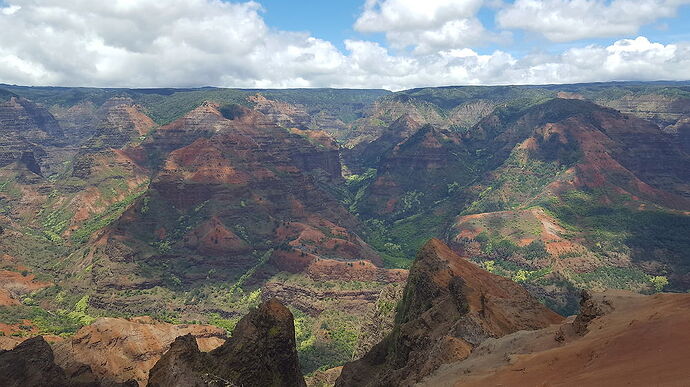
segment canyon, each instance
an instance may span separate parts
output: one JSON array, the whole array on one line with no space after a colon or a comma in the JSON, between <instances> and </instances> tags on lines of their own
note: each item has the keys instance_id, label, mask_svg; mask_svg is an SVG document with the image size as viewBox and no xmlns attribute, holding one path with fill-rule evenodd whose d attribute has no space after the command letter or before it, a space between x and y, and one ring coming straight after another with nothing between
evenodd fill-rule
<instances>
[{"instance_id":1,"label":"canyon","mask_svg":"<svg viewBox=\"0 0 690 387\"><path fill-rule=\"evenodd\" d=\"M278 384L395 385L473 383L508 383L513 376L528 384L535 379L596 382L610 378L608 365L593 357L591 380L576 373L560 375L533 359L569 358L590 350L601 354L600 338L627 334L623 321L635 320L633 309L639 306L642 331L656 328L654 313L669 313L679 325L684 314L672 312L690 288L690 131L690 93L685 83L630 83L568 85L422 88L391 93L383 90L95 89L47 88L0 85L0 333L7 365L41 352L42 369L65 385L80 383L166 385L182 371L192 385L219 385L223 378L261 384L272 374L292 375ZM278 347L274 363L288 367L220 370L236 356L257 356L238 348L272 334L276 340L263 343L266 354ZM583 332L583 312L606 301L615 307L592 320L603 325L601 336ZM669 331L658 338L663 348L685 339ZM615 357L629 344L621 342L609 352ZM661 365L641 355L651 368ZM513 360L497 359L501 350ZM669 372L669 381L683 376ZM514 375L511 366L526 370Z\"/></svg>"}]
</instances>

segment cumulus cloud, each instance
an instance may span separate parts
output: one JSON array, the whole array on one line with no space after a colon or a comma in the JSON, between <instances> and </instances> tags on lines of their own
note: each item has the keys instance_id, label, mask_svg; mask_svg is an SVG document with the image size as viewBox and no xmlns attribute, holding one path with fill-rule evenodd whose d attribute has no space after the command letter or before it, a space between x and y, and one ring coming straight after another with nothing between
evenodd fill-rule
<instances>
[{"instance_id":1,"label":"cumulus cloud","mask_svg":"<svg viewBox=\"0 0 690 387\"><path fill-rule=\"evenodd\" d=\"M677 9L684 4L690 4L690 0L614 0L610 2L603 0L517 0L499 11L496 18L498 23L502 28L521 29L542 34L552 41L563 42L589 38L627 36L636 34L641 26L651 23L660 18L671 17L675 16Z\"/></svg>"},{"instance_id":2,"label":"cumulus cloud","mask_svg":"<svg viewBox=\"0 0 690 387\"><path fill-rule=\"evenodd\" d=\"M299 33L271 31L260 15L261 7L257 2L231 3L215 0L116 0L104 2L85 0L10 0L0 15L0 23L6 33L0 36L0 80L25 83L109 86L160 86L223 85L254 86L285 83L308 85L306 79L320 72L330 72L342 62L343 56L331 43Z\"/></svg>"},{"instance_id":3,"label":"cumulus cloud","mask_svg":"<svg viewBox=\"0 0 690 387\"><path fill-rule=\"evenodd\" d=\"M355 29L361 32L383 32L393 47L402 48L413 46L415 54L426 54L443 49L467 47L494 41L504 41L510 38L508 33L498 34L487 30L475 16L485 1L481 0L367 0L362 13L354 24Z\"/></svg>"},{"instance_id":4,"label":"cumulus cloud","mask_svg":"<svg viewBox=\"0 0 690 387\"><path fill-rule=\"evenodd\" d=\"M447 50L431 55L407 57L394 56L377 44L369 42L348 42L347 46L359 67L349 72L352 81L363 84L374 85L395 90L423 86L433 86L467 84L486 85L568 83L621 80L672 80L687 79L690 62L690 44L663 44L651 42L644 36L633 39L618 40L609 46L590 45L586 47L570 49L558 55L535 54L517 58L506 52L496 51L491 54L480 54L469 48Z\"/></svg>"},{"instance_id":5,"label":"cumulus cloud","mask_svg":"<svg viewBox=\"0 0 690 387\"><path fill-rule=\"evenodd\" d=\"M448 46L440 43L427 50L401 54L375 42L356 40L345 41L345 52L339 50L330 42L302 33L275 30L264 24L259 3L231 3L218 0L152 0L95 2L90 0L5 0L6 6L0 6L0 22L6 33L0 36L0 82L33 85L69 85L115 87L175 87L208 85L230 87L351 87L400 89L424 86L471 84L505 84L552 83L615 80L687 79L690 66L690 46L683 43L663 45L642 37L620 40L608 46L590 46L571 49L556 55L538 53L518 58L504 51L482 54L459 43ZM441 8L414 16L417 29L457 22L457 17L472 15L477 6L466 2L465 7L454 10ZM385 11L384 3L370 2L373 17L386 17L390 30L405 35L403 16Z\"/></svg>"}]
</instances>

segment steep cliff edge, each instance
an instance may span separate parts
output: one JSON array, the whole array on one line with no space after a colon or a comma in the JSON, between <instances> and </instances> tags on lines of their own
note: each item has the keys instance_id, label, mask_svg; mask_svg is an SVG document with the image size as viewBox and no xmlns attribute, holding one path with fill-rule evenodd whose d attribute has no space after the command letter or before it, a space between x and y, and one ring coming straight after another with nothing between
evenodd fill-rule
<instances>
[{"instance_id":1,"label":"steep cliff edge","mask_svg":"<svg viewBox=\"0 0 690 387\"><path fill-rule=\"evenodd\" d=\"M521 286L508 279L487 272L457 255L439 240L433 238L422 247L412 267L406 288L396 316L396 323L392 333L376 346L360 360L345 365L336 386L359 386L410 385L430 374L441 365L466 358L478 344L491 337L500 337L516 331L539 329L561 321L562 317L551 311L529 295Z\"/></svg>"},{"instance_id":2,"label":"steep cliff edge","mask_svg":"<svg viewBox=\"0 0 690 387\"><path fill-rule=\"evenodd\" d=\"M496 339L486 340L465 360L441 367L436 373L419 384L423 386L495 386L500 385L521 386L538 385L561 386L651 386L680 386L690 378L687 360L690 355L690 338L686 328L690 322L690 294L659 294L647 296L623 291L610 290L602 293L584 294L581 304L581 312L576 318L538 331L518 332Z\"/></svg>"},{"instance_id":3,"label":"steep cliff edge","mask_svg":"<svg viewBox=\"0 0 690 387\"><path fill-rule=\"evenodd\" d=\"M232 337L223 345L207 354L200 352L195 340L189 335L177 338L169 350L152 369L149 376L149 386L205 386L228 385L261 386L306 386L300 370L295 344L295 333L292 313L276 300L268 300L240 320L235 329Z\"/></svg>"}]
</instances>

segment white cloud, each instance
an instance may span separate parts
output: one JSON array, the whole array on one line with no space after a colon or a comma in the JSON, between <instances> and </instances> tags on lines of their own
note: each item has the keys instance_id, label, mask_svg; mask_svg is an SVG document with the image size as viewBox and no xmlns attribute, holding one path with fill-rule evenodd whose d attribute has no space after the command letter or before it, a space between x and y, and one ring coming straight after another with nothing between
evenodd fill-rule
<instances>
[{"instance_id":1,"label":"white cloud","mask_svg":"<svg viewBox=\"0 0 690 387\"><path fill-rule=\"evenodd\" d=\"M427 29L439 26L446 22L457 19L463 19L474 17L482 4L483 0L427 0L423 1L415 0L366 0L363 12L355 23L355 28L360 31L367 32L407 31L415 29Z\"/></svg>"},{"instance_id":2,"label":"white cloud","mask_svg":"<svg viewBox=\"0 0 690 387\"><path fill-rule=\"evenodd\" d=\"M475 16L485 1L477 0L367 0L362 13L354 24L355 29L361 32L384 32L388 41L396 48L402 48L413 46L415 54L425 54L444 49L472 46L492 41L505 40L510 36L505 34L496 34L487 30Z\"/></svg>"},{"instance_id":3,"label":"white cloud","mask_svg":"<svg viewBox=\"0 0 690 387\"><path fill-rule=\"evenodd\" d=\"M31 77L34 84L88 85L99 86L160 86L223 85L252 86L268 84L306 84L299 79L321 72L329 72L343 60L343 55L329 42L310 37L305 34L271 31L260 15L261 6L256 2L230 3L217 0L115 0L104 2L85 0L10 0L9 12L0 12L0 24L7 33L0 35L0 63L6 65L0 71L0 81L25 83Z\"/></svg>"},{"instance_id":4,"label":"white cloud","mask_svg":"<svg viewBox=\"0 0 690 387\"><path fill-rule=\"evenodd\" d=\"M619 40L608 46L590 46L568 50L558 55L534 54L519 59L503 51L496 51L491 54L483 55L469 48L442 51L432 55L406 57L394 56L377 44L369 42L348 42L347 47L351 50L350 63L358 66L348 71L343 83L336 83L337 87L358 84L397 90L414 87L471 84L493 85L567 83L619 80L686 80L690 78L690 44L672 44L666 45L650 42L645 36L634 39Z\"/></svg>"},{"instance_id":5,"label":"white cloud","mask_svg":"<svg viewBox=\"0 0 690 387\"><path fill-rule=\"evenodd\" d=\"M411 87L468 84L554 83L615 80L690 79L690 47L683 43L665 45L652 42L643 37L631 40L620 40L608 46L590 46L571 49L559 55L534 54L518 58L503 51L481 54L460 43L450 45L426 43L413 54L396 54L378 43L351 39L345 42L346 52L341 52L331 43L305 34L275 30L266 25L261 15L261 6L256 3L229 3L218 0L116 0L105 2L86 0L5 0L10 5L0 9L0 23L7 33L0 35L0 82L33 85L68 85L122 87L171 87L208 85L231 87L379 87L397 90ZM456 23L442 15L427 10L424 18L418 16L417 25ZM444 41L442 37L434 36L432 27L421 42ZM473 11L468 8L454 15L470 15ZM391 17L391 27L400 20ZM371 8L382 14L382 8Z\"/></svg>"},{"instance_id":6,"label":"white cloud","mask_svg":"<svg viewBox=\"0 0 690 387\"><path fill-rule=\"evenodd\" d=\"M641 26L651 23L660 18L671 17L675 16L678 7L684 4L690 4L690 0L614 0L610 2L603 0L517 0L499 11L496 18L500 28L521 29L542 34L550 40L558 42L572 41L582 39L604 37L627 36L636 34Z\"/></svg>"}]
</instances>

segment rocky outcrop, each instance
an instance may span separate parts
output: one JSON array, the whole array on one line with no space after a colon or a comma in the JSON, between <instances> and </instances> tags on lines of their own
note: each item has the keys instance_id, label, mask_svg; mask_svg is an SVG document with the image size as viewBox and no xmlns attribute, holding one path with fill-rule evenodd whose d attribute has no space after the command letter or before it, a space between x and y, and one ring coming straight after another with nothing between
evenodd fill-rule
<instances>
[{"instance_id":1,"label":"rocky outcrop","mask_svg":"<svg viewBox=\"0 0 690 387\"><path fill-rule=\"evenodd\" d=\"M582 312L575 318L540 330L516 332L498 339L489 339L476 348L467 359L444 366L421 382L419 386L531 386L535 385L584 386L640 386L657 385L666 386L683 385L690 377L690 370L686 365L690 350L690 336L685 328L690 324L690 294L659 294L646 296L623 291L609 290L602 293L585 293L582 299Z\"/></svg>"},{"instance_id":2,"label":"rocky outcrop","mask_svg":"<svg viewBox=\"0 0 690 387\"><path fill-rule=\"evenodd\" d=\"M273 122L282 127L287 128L307 129L310 120L309 116L303 107L289 104L281 101L269 100L262 95L257 93L256 95L247 98L248 102L253 105L253 109L260 112L269 118Z\"/></svg>"},{"instance_id":3,"label":"rocky outcrop","mask_svg":"<svg viewBox=\"0 0 690 387\"><path fill-rule=\"evenodd\" d=\"M64 369L55 363L52 349L42 336L37 336L20 343L10 351L0 351L0 384L4 387L42 387L46 386L57 387L136 387L137 383L131 380L121 383L115 382L106 378L100 378L93 374L90 367L84 364L73 364L71 368Z\"/></svg>"},{"instance_id":4,"label":"rocky outcrop","mask_svg":"<svg viewBox=\"0 0 690 387\"><path fill-rule=\"evenodd\" d=\"M147 238L171 247L164 259L174 261L177 268L196 267L196 270L182 270L173 274L185 281L208 281L207 273L217 273L218 277L240 275L257 264L257 259L273 248L276 267L282 268L294 258L280 255L280 251L295 255L339 259L347 262L366 260L381 265L380 258L355 232L362 228L359 222L327 191L322 188L324 183L341 181L337 147L328 147L304 133L295 134L275 124L265 114L238 105L222 106L212 103L205 103L178 120L155 131L140 147L151 163L154 176L142 202L149 203L150 211L145 207L134 209L122 217L108 242L118 246L124 241L142 241ZM146 259L147 248L133 249L127 247L108 247L110 251L132 251L135 260ZM306 239L305 234L319 235L318 239ZM104 283L111 281L113 276L103 276ZM109 253L108 260L118 259ZM118 263L132 260L120 259Z\"/></svg>"},{"instance_id":5,"label":"rocky outcrop","mask_svg":"<svg viewBox=\"0 0 690 387\"><path fill-rule=\"evenodd\" d=\"M156 364L150 372L148 385L152 387L213 386L241 385L248 386L306 386L300 370L295 343L295 334L292 313L276 300L270 300L263 303L239 321L230 339L223 345L209 353L202 353L191 336L183 336L176 339L169 350Z\"/></svg>"},{"instance_id":6,"label":"rocky outcrop","mask_svg":"<svg viewBox=\"0 0 690 387\"><path fill-rule=\"evenodd\" d=\"M274 298L287 305L290 305L307 314L316 316L330 306L323 300L336 299L341 303L345 304L344 309L348 309L352 310L367 305L375 303L379 296L380 291L376 289L348 290L323 290L283 283L275 281L272 281L265 284L262 290L262 298L268 300Z\"/></svg>"},{"instance_id":7,"label":"rocky outcrop","mask_svg":"<svg viewBox=\"0 0 690 387\"><path fill-rule=\"evenodd\" d=\"M143 113L141 108L129 98L110 98L98 111L99 118L96 122L93 136L83 143L80 150L73 159L72 176L86 180L96 173L102 159L112 157L111 153L124 147L135 139L146 134L155 127L155 123L148 116Z\"/></svg>"},{"instance_id":8,"label":"rocky outcrop","mask_svg":"<svg viewBox=\"0 0 690 387\"><path fill-rule=\"evenodd\" d=\"M202 351L209 351L218 347L225 341L225 330L216 327L203 325L176 325L160 322L147 317L141 317L127 320L118 318L100 318L93 323L82 328L72 337L54 345L56 363L66 370L75 370L86 364L97 378L123 383L133 379L140 386L146 385L149 371L166 351L177 337L188 335Z\"/></svg>"},{"instance_id":9,"label":"rocky outcrop","mask_svg":"<svg viewBox=\"0 0 690 387\"><path fill-rule=\"evenodd\" d=\"M588 331L590 322L609 313L614 309L610 301L606 299L595 299L589 291L583 290L580 303L580 311L572 325L574 331L577 335L584 336Z\"/></svg>"},{"instance_id":10,"label":"rocky outcrop","mask_svg":"<svg viewBox=\"0 0 690 387\"><path fill-rule=\"evenodd\" d=\"M69 385L67 378L63 370L55 364L52 350L47 342L40 336L36 336L16 346L13 350L0 352L0 385L10 387L39 386L46 386L65 387Z\"/></svg>"},{"instance_id":11,"label":"rocky outcrop","mask_svg":"<svg viewBox=\"0 0 690 387\"><path fill-rule=\"evenodd\" d=\"M98 108L92 101L85 101L69 107L60 107L56 106L51 108L51 111L59 123L69 141L74 144L80 144L95 134L100 116L98 113Z\"/></svg>"},{"instance_id":12,"label":"rocky outcrop","mask_svg":"<svg viewBox=\"0 0 690 387\"><path fill-rule=\"evenodd\" d=\"M488 273L472 263L458 256L439 240L433 238L421 248L411 269L407 285L396 315L395 326L392 333L359 360L345 365L336 386L366 386L411 385L435 371L439 366L466 358L476 346L488 338L499 337L521 330L535 330L560 322L563 318L541 304L519 285L508 279Z\"/></svg>"}]
</instances>

